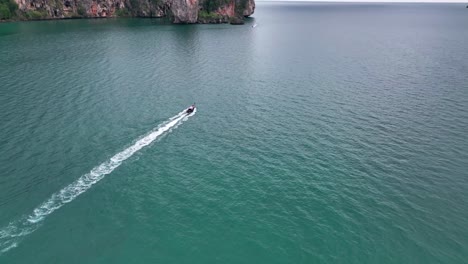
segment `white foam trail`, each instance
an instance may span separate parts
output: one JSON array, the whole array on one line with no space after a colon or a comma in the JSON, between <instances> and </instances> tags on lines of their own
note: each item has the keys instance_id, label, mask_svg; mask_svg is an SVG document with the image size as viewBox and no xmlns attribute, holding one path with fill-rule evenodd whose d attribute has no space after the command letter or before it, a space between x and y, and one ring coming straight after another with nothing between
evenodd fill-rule
<instances>
[{"instance_id":1,"label":"white foam trail","mask_svg":"<svg viewBox=\"0 0 468 264\"><path fill-rule=\"evenodd\" d=\"M0 253L4 253L13 248L17 247L17 243L12 243L12 244L5 248L1 250L0 249Z\"/></svg>"},{"instance_id":2,"label":"white foam trail","mask_svg":"<svg viewBox=\"0 0 468 264\"><path fill-rule=\"evenodd\" d=\"M105 162L95 167L88 173L81 176L81 177L58 192L53 194L50 198L33 210L33 213L26 217L10 224L0 230L0 255L15 247L21 238L33 232L38 228L40 223L49 215L66 204L72 201L81 194L85 192L111 172L118 167L127 159L139 150L155 141L156 139L175 128L189 117L196 113L196 108L193 114L187 115L184 111L178 114L159 126L147 135L138 140L131 146L115 155Z\"/></svg>"}]
</instances>

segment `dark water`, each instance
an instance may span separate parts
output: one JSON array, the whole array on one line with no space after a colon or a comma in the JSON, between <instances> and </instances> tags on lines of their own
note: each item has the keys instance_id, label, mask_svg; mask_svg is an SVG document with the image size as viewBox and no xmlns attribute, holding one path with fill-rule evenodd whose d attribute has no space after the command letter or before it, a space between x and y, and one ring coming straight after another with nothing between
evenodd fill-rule
<instances>
[{"instance_id":1,"label":"dark water","mask_svg":"<svg viewBox=\"0 0 468 264\"><path fill-rule=\"evenodd\" d=\"M468 258L468 10L460 4L356 4L258 3L255 16L243 26L217 25L174 26L160 20L128 19L51 21L0 24L0 263L464 263ZM197 114L186 118L177 114L194 101L198 104Z\"/></svg>"}]
</instances>

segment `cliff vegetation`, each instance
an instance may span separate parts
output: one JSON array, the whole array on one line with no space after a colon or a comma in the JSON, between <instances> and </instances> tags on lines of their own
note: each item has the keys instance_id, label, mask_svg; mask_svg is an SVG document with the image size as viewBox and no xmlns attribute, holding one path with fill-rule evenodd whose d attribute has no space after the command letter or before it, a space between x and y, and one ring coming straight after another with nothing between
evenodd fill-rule
<instances>
[{"instance_id":1,"label":"cliff vegetation","mask_svg":"<svg viewBox=\"0 0 468 264\"><path fill-rule=\"evenodd\" d=\"M16 17L16 12L18 8L18 7L17 3L13 0L0 0L0 20L4 20L11 19Z\"/></svg>"}]
</instances>

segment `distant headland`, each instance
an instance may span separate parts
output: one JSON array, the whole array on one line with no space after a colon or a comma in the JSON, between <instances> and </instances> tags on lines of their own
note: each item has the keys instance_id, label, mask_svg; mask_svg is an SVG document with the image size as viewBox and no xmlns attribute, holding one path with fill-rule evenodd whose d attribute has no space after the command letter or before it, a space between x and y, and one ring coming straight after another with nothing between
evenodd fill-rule
<instances>
[{"instance_id":1,"label":"distant headland","mask_svg":"<svg viewBox=\"0 0 468 264\"><path fill-rule=\"evenodd\" d=\"M96 18L119 17L146 17L155 18L168 17L173 23L180 24L207 23L220 23L243 24L244 18L253 14L255 7L255 0L96 0L92 1L86 0L0 0L0 21L19 20L67 19L68 18Z\"/></svg>"}]
</instances>

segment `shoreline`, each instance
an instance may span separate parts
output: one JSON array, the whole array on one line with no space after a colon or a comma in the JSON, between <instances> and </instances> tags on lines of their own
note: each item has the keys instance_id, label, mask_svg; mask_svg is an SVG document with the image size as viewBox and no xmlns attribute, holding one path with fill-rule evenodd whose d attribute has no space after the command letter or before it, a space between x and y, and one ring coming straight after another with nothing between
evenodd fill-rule
<instances>
[{"instance_id":1,"label":"shoreline","mask_svg":"<svg viewBox=\"0 0 468 264\"><path fill-rule=\"evenodd\" d=\"M168 24L173 25L195 25L220 24L243 25L250 17L244 17L243 23L234 23L227 20L218 21L212 22L198 21L195 23L172 23L168 17L153 17L131 16L122 17L114 16L110 16L108 17L77 17L55 18L33 19L27 19L5 20L0 20L0 24L6 23L25 22L51 21L70 20L95 20L118 19L150 19L167 20Z\"/></svg>"}]
</instances>

